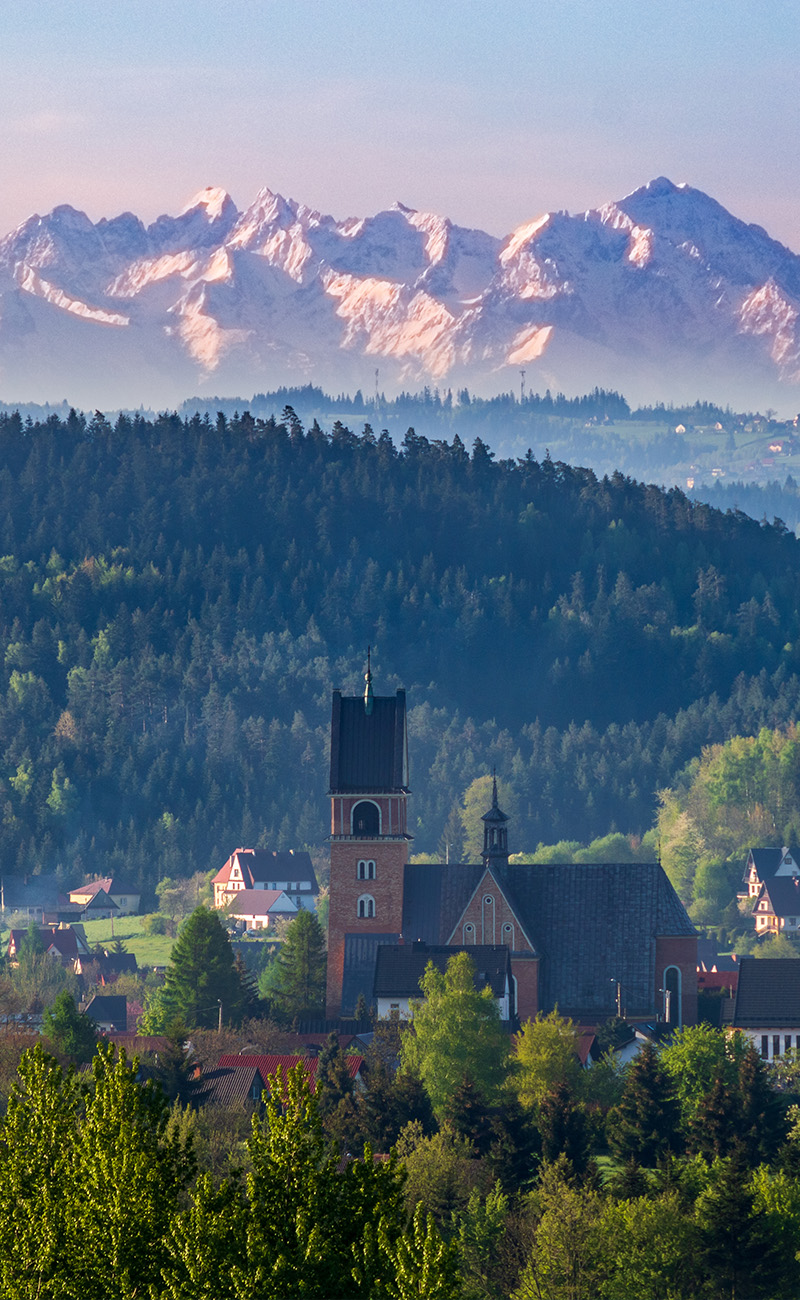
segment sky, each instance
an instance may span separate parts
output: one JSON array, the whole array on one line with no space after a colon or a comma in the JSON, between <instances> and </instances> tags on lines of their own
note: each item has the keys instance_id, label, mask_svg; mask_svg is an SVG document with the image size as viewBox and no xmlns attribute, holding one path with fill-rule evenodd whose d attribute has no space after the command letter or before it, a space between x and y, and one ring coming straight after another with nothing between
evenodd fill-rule
<instances>
[{"instance_id":1,"label":"sky","mask_svg":"<svg viewBox=\"0 0 800 1300\"><path fill-rule=\"evenodd\" d=\"M775 0L477 0L36 0L2 0L0 19L0 237L32 214L68 202L96 219L130 209L146 220L179 210L204 185L223 185L243 209L263 185L335 216L368 215L399 201L501 235L551 208L579 211L622 196L660 174L705 190L734 212L800 252L800 92L800 4Z\"/></svg>"}]
</instances>

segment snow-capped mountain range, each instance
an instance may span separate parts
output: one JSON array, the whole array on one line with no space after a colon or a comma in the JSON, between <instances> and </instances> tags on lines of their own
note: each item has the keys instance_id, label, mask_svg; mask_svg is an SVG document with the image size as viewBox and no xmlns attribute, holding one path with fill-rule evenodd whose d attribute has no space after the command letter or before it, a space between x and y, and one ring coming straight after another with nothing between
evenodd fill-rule
<instances>
[{"instance_id":1,"label":"snow-capped mountain range","mask_svg":"<svg viewBox=\"0 0 800 1300\"><path fill-rule=\"evenodd\" d=\"M598 384L622 389L633 400L714 398L740 404L800 404L800 265L800 257L698 190L659 178L621 200L580 214L547 213L501 239L398 204L371 217L336 220L265 189L241 212L223 189L203 189L177 217L163 216L147 227L131 212L95 223L67 204L31 218L0 242L0 400L67 400L84 405L172 405L190 393L247 393L300 383L373 392L376 377L385 392L429 384L485 392L519 387L521 369L528 387L584 391Z\"/></svg>"}]
</instances>

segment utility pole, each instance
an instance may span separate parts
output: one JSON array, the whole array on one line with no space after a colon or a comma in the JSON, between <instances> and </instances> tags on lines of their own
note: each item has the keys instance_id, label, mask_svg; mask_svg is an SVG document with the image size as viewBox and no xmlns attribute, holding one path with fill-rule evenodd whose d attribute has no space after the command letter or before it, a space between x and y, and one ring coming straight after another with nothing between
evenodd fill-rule
<instances>
[{"instance_id":1,"label":"utility pole","mask_svg":"<svg viewBox=\"0 0 800 1300\"><path fill-rule=\"evenodd\" d=\"M218 1019L218 1032L221 1033L223 1025L223 1005L222 1000L218 999L219 1010Z\"/></svg>"}]
</instances>

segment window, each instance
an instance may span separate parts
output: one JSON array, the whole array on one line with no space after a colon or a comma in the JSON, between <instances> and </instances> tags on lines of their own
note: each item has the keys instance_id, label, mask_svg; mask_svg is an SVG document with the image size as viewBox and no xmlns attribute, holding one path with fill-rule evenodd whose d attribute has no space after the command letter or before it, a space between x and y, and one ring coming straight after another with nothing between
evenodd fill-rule
<instances>
[{"instance_id":1,"label":"window","mask_svg":"<svg viewBox=\"0 0 800 1300\"><path fill-rule=\"evenodd\" d=\"M769 1053L769 1041L767 1035L761 1035L761 1057L764 1059L768 1059Z\"/></svg>"},{"instance_id":2,"label":"window","mask_svg":"<svg viewBox=\"0 0 800 1300\"><path fill-rule=\"evenodd\" d=\"M375 901L373 897L365 894L359 897L357 905L357 914L360 919L371 919L375 917Z\"/></svg>"},{"instance_id":3,"label":"window","mask_svg":"<svg viewBox=\"0 0 800 1300\"><path fill-rule=\"evenodd\" d=\"M669 1024L680 1027L682 1022L681 1011L682 982L680 969L674 965L665 968L662 979L664 1020Z\"/></svg>"},{"instance_id":4,"label":"window","mask_svg":"<svg viewBox=\"0 0 800 1300\"><path fill-rule=\"evenodd\" d=\"M773 1057L780 1057L780 1035L773 1035Z\"/></svg>"},{"instance_id":5,"label":"window","mask_svg":"<svg viewBox=\"0 0 800 1300\"><path fill-rule=\"evenodd\" d=\"M759 905L759 910L762 911L766 911L768 905L766 901L762 901Z\"/></svg>"},{"instance_id":6,"label":"window","mask_svg":"<svg viewBox=\"0 0 800 1300\"><path fill-rule=\"evenodd\" d=\"M462 941L465 946L475 945L475 927L473 923L465 923L462 930Z\"/></svg>"},{"instance_id":7,"label":"window","mask_svg":"<svg viewBox=\"0 0 800 1300\"><path fill-rule=\"evenodd\" d=\"M378 806L370 801L362 801L354 806L351 816L351 822L352 834L357 837L370 837L379 836L381 832L380 821L380 812Z\"/></svg>"},{"instance_id":8,"label":"window","mask_svg":"<svg viewBox=\"0 0 800 1300\"><path fill-rule=\"evenodd\" d=\"M357 878L361 880L371 880L375 879L376 873L376 864L374 860L358 860Z\"/></svg>"},{"instance_id":9,"label":"window","mask_svg":"<svg viewBox=\"0 0 800 1300\"><path fill-rule=\"evenodd\" d=\"M784 1052L788 1053L791 1049L792 1045L792 1034L784 1035Z\"/></svg>"},{"instance_id":10,"label":"window","mask_svg":"<svg viewBox=\"0 0 800 1300\"><path fill-rule=\"evenodd\" d=\"M512 923L507 922L502 925L502 942L513 950L514 948L515 940L514 927Z\"/></svg>"}]
</instances>

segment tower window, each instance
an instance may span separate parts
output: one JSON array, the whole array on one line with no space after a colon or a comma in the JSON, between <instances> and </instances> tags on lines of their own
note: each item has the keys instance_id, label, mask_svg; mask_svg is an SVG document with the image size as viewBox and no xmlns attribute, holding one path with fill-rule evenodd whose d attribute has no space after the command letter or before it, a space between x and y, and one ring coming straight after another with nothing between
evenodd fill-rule
<instances>
[{"instance_id":1,"label":"tower window","mask_svg":"<svg viewBox=\"0 0 800 1300\"><path fill-rule=\"evenodd\" d=\"M380 835L380 811L377 805L370 801L362 801L354 806L351 816L352 834L357 837L372 837Z\"/></svg>"},{"instance_id":2,"label":"tower window","mask_svg":"<svg viewBox=\"0 0 800 1300\"><path fill-rule=\"evenodd\" d=\"M360 919L370 919L375 917L375 901L373 897L365 894L359 897L357 905L357 914Z\"/></svg>"},{"instance_id":3,"label":"tower window","mask_svg":"<svg viewBox=\"0 0 800 1300\"><path fill-rule=\"evenodd\" d=\"M374 880L376 876L376 864L374 860L358 860L357 878L361 880Z\"/></svg>"}]
</instances>

